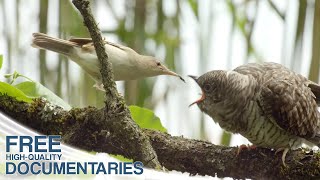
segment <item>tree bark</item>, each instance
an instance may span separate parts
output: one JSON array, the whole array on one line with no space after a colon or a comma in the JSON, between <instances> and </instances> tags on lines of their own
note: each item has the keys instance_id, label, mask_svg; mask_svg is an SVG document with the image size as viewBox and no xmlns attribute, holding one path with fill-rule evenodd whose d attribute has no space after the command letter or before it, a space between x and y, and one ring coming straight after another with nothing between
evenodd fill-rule
<instances>
[{"instance_id":1,"label":"tree bark","mask_svg":"<svg viewBox=\"0 0 320 180\"><path fill-rule=\"evenodd\" d=\"M205 141L195 140L172 136L166 133L162 133L157 131L144 129L143 131L148 137L153 148L156 152L161 165L170 170L175 170L192 174L207 175L221 177L264 179L320 179L320 153L302 149L291 151L286 156L286 166L282 166L281 153L276 154L272 150L260 148L252 150L243 150L237 155L238 147L233 147L217 146ZM64 111L60 107L56 107L41 99L37 99L31 104L20 102L11 97L4 95L0 95L0 110L12 117L17 121L41 133L48 135L62 135L62 139L64 143L89 151L102 152L113 154L119 154L129 158L137 157L136 152L129 152L132 144L136 144L135 139L131 138L131 142L126 144L122 143L126 137L118 135L120 133L114 133L115 124L109 123L105 124L105 121L102 121L98 118L104 113L104 109L98 109L94 107L90 107L79 109L73 109L69 111ZM124 117L118 116L119 120ZM118 129L118 131L123 131L123 129ZM125 129L125 125L121 127Z\"/></svg>"}]
</instances>

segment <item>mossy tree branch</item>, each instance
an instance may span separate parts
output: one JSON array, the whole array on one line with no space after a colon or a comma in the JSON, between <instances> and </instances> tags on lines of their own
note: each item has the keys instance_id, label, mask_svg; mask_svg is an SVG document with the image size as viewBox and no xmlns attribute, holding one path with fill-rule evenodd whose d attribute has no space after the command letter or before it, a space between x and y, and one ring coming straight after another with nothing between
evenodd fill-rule
<instances>
[{"instance_id":1,"label":"mossy tree branch","mask_svg":"<svg viewBox=\"0 0 320 180\"><path fill-rule=\"evenodd\" d=\"M110 61L108 61L108 56L105 50L104 43L99 29L90 9L90 4L88 0L72 0L73 3L80 12L84 20L84 23L88 30L92 38L96 53L100 63L100 72L102 76L102 80L106 94L105 108L99 113L95 114L95 119L91 124L98 124L104 127L108 127L109 132L102 131L97 133L101 136L108 136L110 134L117 137L122 137L122 139L118 141L116 147L120 148L134 160L143 162L145 166L153 168L161 168L155 152L152 147L148 138L132 119L129 109L125 104L123 98L118 94L114 80L112 67Z\"/></svg>"},{"instance_id":2,"label":"mossy tree branch","mask_svg":"<svg viewBox=\"0 0 320 180\"><path fill-rule=\"evenodd\" d=\"M148 136L161 164L168 169L195 174L223 177L260 179L320 179L320 153L310 152L305 152L301 150L290 151L287 155L286 160L287 167L283 167L281 159L281 153L275 154L275 152L268 149L243 150L238 156L237 154L238 148L232 147L217 146L205 141L193 140L180 137L175 137L168 134L156 131L143 129L143 132ZM124 137L112 133L113 129L112 124L105 126L103 121L96 121L96 118L101 116L104 110L91 107L79 109L73 109L69 111L65 111L58 107L55 107L42 100L38 99L30 104L16 101L15 99L4 95L0 95L0 110L16 119L19 122L41 133L48 134L61 134L65 143L88 151L103 152L122 155L130 159L134 155L126 150L127 146L121 142Z\"/></svg>"}]
</instances>

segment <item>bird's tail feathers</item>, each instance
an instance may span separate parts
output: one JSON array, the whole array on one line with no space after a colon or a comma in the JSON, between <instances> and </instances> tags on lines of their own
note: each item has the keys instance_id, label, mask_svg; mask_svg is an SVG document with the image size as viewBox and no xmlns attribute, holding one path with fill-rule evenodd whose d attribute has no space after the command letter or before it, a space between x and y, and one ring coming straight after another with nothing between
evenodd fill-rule
<instances>
[{"instance_id":1,"label":"bird's tail feathers","mask_svg":"<svg viewBox=\"0 0 320 180\"><path fill-rule=\"evenodd\" d=\"M73 47L79 47L79 45L77 43L66 40L55 38L42 33L33 33L33 38L32 43L31 45L36 48L49 50L52 51L63 54L67 56L71 55Z\"/></svg>"},{"instance_id":2,"label":"bird's tail feathers","mask_svg":"<svg viewBox=\"0 0 320 180\"><path fill-rule=\"evenodd\" d=\"M312 91L316 98L317 99L315 99L318 106L320 106L320 85L313 82L312 82L308 85L311 89L311 91Z\"/></svg>"},{"instance_id":3,"label":"bird's tail feathers","mask_svg":"<svg viewBox=\"0 0 320 180\"><path fill-rule=\"evenodd\" d=\"M320 134L316 134L313 138L309 139L307 140L320 148Z\"/></svg>"}]
</instances>

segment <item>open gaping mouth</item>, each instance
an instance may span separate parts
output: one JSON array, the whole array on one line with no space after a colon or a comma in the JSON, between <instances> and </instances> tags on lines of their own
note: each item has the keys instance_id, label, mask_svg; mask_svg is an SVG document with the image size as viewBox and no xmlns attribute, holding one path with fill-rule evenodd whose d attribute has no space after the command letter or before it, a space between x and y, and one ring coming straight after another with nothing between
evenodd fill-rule
<instances>
[{"instance_id":1,"label":"open gaping mouth","mask_svg":"<svg viewBox=\"0 0 320 180\"><path fill-rule=\"evenodd\" d=\"M190 107L195 104L197 104L201 102L205 99L205 95L203 91L202 92L201 97L197 100L189 105L189 107Z\"/></svg>"},{"instance_id":2,"label":"open gaping mouth","mask_svg":"<svg viewBox=\"0 0 320 180\"><path fill-rule=\"evenodd\" d=\"M194 102L189 105L189 107L190 107L195 104L197 104L201 102L205 99L205 95L202 89L201 88L202 93L200 98ZM189 75L187 75L191 78L198 84L198 83L197 80L198 82L198 77L197 76Z\"/></svg>"}]
</instances>

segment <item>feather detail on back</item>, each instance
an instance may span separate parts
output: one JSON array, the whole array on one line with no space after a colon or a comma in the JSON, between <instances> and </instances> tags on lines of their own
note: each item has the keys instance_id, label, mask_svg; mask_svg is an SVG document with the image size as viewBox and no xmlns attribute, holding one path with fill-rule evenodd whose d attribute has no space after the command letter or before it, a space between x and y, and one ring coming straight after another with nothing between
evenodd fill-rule
<instances>
[{"instance_id":1,"label":"feather detail on back","mask_svg":"<svg viewBox=\"0 0 320 180\"><path fill-rule=\"evenodd\" d=\"M70 39L69 40L69 41L74 42L82 46L82 47L93 46L93 42L91 38L72 38ZM109 45L113 46L122 50L130 49L130 48L117 44L104 40L104 43Z\"/></svg>"}]
</instances>

